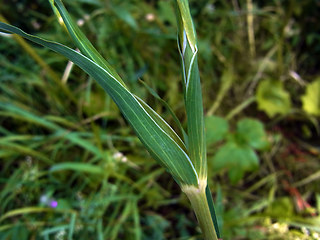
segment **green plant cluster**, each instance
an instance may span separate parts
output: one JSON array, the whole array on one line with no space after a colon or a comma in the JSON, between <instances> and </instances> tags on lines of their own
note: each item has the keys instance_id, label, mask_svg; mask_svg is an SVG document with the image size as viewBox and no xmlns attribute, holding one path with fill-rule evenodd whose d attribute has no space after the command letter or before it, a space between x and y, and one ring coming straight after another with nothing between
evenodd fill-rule
<instances>
[{"instance_id":1,"label":"green plant cluster","mask_svg":"<svg viewBox=\"0 0 320 240\"><path fill-rule=\"evenodd\" d=\"M186 198L164 168L159 167L144 148L117 107L93 79L59 55L14 36L1 33L0 42L0 239L201 239L201 234ZM319 187L319 95L319 27L316 1L215 1L190 1L190 7L198 35L198 59L203 93L208 157L208 181L212 189L217 214L223 239L319 239L320 192ZM180 60L177 44L177 26L173 1L161 0L144 1L63 0L65 5L80 27L102 56L106 57L129 88L166 120L182 138L183 134L177 120L186 129L187 119L184 107ZM15 25L29 33L76 48L54 15L47 1L0 1L0 21Z\"/></svg>"},{"instance_id":2,"label":"green plant cluster","mask_svg":"<svg viewBox=\"0 0 320 240\"><path fill-rule=\"evenodd\" d=\"M228 169L229 177L232 183L236 183L243 178L246 171L256 170L259 165L259 160L255 150L267 150L269 143L267 139L267 135L264 130L263 124L257 120L246 118L242 119L237 123L235 132L229 134L228 123L224 118L213 116L209 116L206 118L207 138L207 143L209 146L209 151L214 152L214 156L210 159L213 171L219 172L223 169ZM220 146L218 150L214 148L210 150L210 146L222 140L226 140L224 145Z\"/></svg>"}]
</instances>

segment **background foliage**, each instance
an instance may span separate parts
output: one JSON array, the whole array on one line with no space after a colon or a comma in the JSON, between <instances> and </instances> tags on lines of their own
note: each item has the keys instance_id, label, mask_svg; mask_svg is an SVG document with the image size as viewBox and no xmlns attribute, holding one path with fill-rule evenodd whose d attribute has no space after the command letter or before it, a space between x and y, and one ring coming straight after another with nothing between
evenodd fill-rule
<instances>
[{"instance_id":1,"label":"background foliage","mask_svg":"<svg viewBox=\"0 0 320 240\"><path fill-rule=\"evenodd\" d=\"M235 1L202 0L190 1L199 40L199 60L206 117L209 171L210 181L225 239L319 239L320 230L319 145L320 86L319 81L320 28L316 21L320 11L319 1L313 0ZM166 172L151 159L108 96L85 74L75 67L68 71L68 63L63 57L15 37L1 35L0 54L0 167L0 239L199 239L199 230L186 198ZM181 121L185 120L181 87L179 56L176 39L176 21L171 0L135 1L64 0L65 4L89 38L99 50L115 67L132 90L165 117L174 126L174 120L161 102L155 98L139 80L141 79L173 107ZM1 21L6 20L30 33L72 46L71 41L56 20L47 1L18 1L0 0Z\"/></svg>"}]
</instances>

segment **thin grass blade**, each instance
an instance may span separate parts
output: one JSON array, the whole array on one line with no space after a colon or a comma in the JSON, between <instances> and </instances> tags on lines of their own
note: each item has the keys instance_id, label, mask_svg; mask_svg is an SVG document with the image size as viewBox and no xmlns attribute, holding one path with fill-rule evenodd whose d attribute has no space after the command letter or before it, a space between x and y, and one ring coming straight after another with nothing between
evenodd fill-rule
<instances>
[{"instance_id":1,"label":"thin grass blade","mask_svg":"<svg viewBox=\"0 0 320 240\"><path fill-rule=\"evenodd\" d=\"M198 65L197 60L198 49L196 41L196 36L189 8L189 4L187 0L177 0L176 4L178 27L178 46L182 61L184 93L187 117L188 135L188 150L190 158L192 161L199 176L199 179L207 179L207 170L206 149L203 114L202 95Z\"/></svg>"},{"instance_id":2,"label":"thin grass blade","mask_svg":"<svg viewBox=\"0 0 320 240\"><path fill-rule=\"evenodd\" d=\"M151 95L153 95L157 100L161 102L165 108L169 111L170 115L171 115L182 134L184 141L184 142L187 146L188 139L187 139L188 137L181 123L176 115L168 103L161 98L152 88L147 85L144 81L140 80L140 82L144 85Z\"/></svg>"},{"instance_id":3,"label":"thin grass blade","mask_svg":"<svg viewBox=\"0 0 320 240\"><path fill-rule=\"evenodd\" d=\"M73 239L73 235L75 230L76 219L77 215L76 213L72 213L71 216L70 224L69 225L68 240L72 240Z\"/></svg>"},{"instance_id":4,"label":"thin grass blade","mask_svg":"<svg viewBox=\"0 0 320 240\"><path fill-rule=\"evenodd\" d=\"M70 15L68 13L61 0L49 0L49 2L54 4L53 9L58 11L59 12L55 14L58 18L58 20L60 20L59 15L60 15L69 33L76 45L85 56L86 56L102 67L112 75L119 82L125 87L126 87L125 83L123 81L116 71L115 70L100 54L94 47L84 34L77 25L72 19Z\"/></svg>"},{"instance_id":5,"label":"thin grass blade","mask_svg":"<svg viewBox=\"0 0 320 240\"><path fill-rule=\"evenodd\" d=\"M216 217L212 196L209 188L207 184L207 170L206 147L203 113L202 93L197 58L198 50L196 38L196 34L189 8L189 4L188 0L176 0L176 11L178 26L178 47L182 62L184 94L187 117L188 135L188 150L190 158L194 165L199 176L199 181L205 183L205 196L209 209L213 225L212 227L202 225L200 219L198 219L205 236L208 234L212 237L210 229L214 226L216 237L220 238L220 233ZM201 219L203 221L208 223L210 219Z\"/></svg>"},{"instance_id":6,"label":"thin grass blade","mask_svg":"<svg viewBox=\"0 0 320 240\"><path fill-rule=\"evenodd\" d=\"M65 163L61 163L53 165L50 169L51 172L55 172L60 171L70 170L83 173L88 173L98 175L103 175L103 170L101 167L86 163L67 162L63 162Z\"/></svg>"},{"instance_id":7,"label":"thin grass blade","mask_svg":"<svg viewBox=\"0 0 320 240\"><path fill-rule=\"evenodd\" d=\"M206 196L209 208L211 213L211 217L214 225L217 236L220 240L221 237L221 235L220 233L217 219L215 210L214 203L213 201L211 192L209 187L207 184L206 189Z\"/></svg>"}]
</instances>

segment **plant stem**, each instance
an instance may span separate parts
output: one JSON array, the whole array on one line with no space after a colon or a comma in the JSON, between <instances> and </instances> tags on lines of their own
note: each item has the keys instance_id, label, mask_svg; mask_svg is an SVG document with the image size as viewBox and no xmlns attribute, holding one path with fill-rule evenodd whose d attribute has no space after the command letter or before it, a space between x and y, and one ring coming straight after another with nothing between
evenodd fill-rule
<instances>
[{"instance_id":1,"label":"plant stem","mask_svg":"<svg viewBox=\"0 0 320 240\"><path fill-rule=\"evenodd\" d=\"M225 118L227 119L225 120L229 120L231 119L236 115L242 111L252 103L257 100L256 99L255 95L254 97L253 95L252 97L245 99L241 104L237 106L228 113Z\"/></svg>"},{"instance_id":2,"label":"plant stem","mask_svg":"<svg viewBox=\"0 0 320 240\"><path fill-rule=\"evenodd\" d=\"M206 184L204 186L200 184L199 188L197 188L193 186L186 186L182 187L182 191L186 194L190 201L193 209L195 213L199 224L203 234L205 240L218 240L214 225L212 221L212 219L205 192Z\"/></svg>"}]
</instances>

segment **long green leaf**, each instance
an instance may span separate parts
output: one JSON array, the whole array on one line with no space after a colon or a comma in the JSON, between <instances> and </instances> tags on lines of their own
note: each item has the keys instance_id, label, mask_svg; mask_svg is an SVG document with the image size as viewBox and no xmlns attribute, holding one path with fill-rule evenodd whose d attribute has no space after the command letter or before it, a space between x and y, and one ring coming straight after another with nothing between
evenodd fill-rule
<instances>
[{"instance_id":1,"label":"long green leaf","mask_svg":"<svg viewBox=\"0 0 320 240\"><path fill-rule=\"evenodd\" d=\"M214 202L213 201L211 192L209 187L207 184L206 189L206 196L208 204L210 210L211 216L215 229L217 236L220 240L221 236L219 229L218 223L214 206Z\"/></svg>"},{"instance_id":2,"label":"long green leaf","mask_svg":"<svg viewBox=\"0 0 320 240\"><path fill-rule=\"evenodd\" d=\"M32 213L47 213L56 212L60 212L64 214L69 213L76 213L74 210L66 209L61 210L57 209L48 208L42 207L24 207L26 208L21 208L12 210L8 212L0 217L0 222L10 217L14 217L18 215L24 215Z\"/></svg>"},{"instance_id":3,"label":"long green leaf","mask_svg":"<svg viewBox=\"0 0 320 240\"><path fill-rule=\"evenodd\" d=\"M188 0L176 0L178 11L177 15L178 19L178 23L179 29L178 28L179 34L180 42L184 44L184 40L188 40L188 44L191 48L192 52L197 52L196 47L197 49L196 42L196 35L192 19L190 12ZM185 34L186 36L183 35Z\"/></svg>"},{"instance_id":4,"label":"long green leaf","mask_svg":"<svg viewBox=\"0 0 320 240\"><path fill-rule=\"evenodd\" d=\"M125 84L120 77L113 67L106 61L94 47L84 34L77 25L72 19L70 15L68 13L61 0L49 0L50 3L56 7L56 8L52 7L55 11L57 9L59 13L62 18L64 23L68 30L68 31L76 45L80 50L83 54L89 58L109 72L113 77L125 87L126 87ZM56 15L59 19L59 16L56 12Z\"/></svg>"},{"instance_id":5,"label":"long green leaf","mask_svg":"<svg viewBox=\"0 0 320 240\"><path fill-rule=\"evenodd\" d=\"M70 35L77 46L85 55L96 63L101 66L120 82L121 82L124 87L126 87L124 83L116 72L113 68L98 52L77 25L72 19L68 13L61 0L49 0L50 2L54 2L55 6L63 20L64 23L67 28ZM141 105L144 109L157 124L183 149L183 151L187 152L185 145L181 139L163 119L145 103L140 99L137 96L133 95ZM178 124L179 128L180 126L186 140L187 136L184 132L182 126ZM181 122L176 119L179 123ZM58 17L60 16L56 14Z\"/></svg>"},{"instance_id":6,"label":"long green leaf","mask_svg":"<svg viewBox=\"0 0 320 240\"><path fill-rule=\"evenodd\" d=\"M187 116L188 136L188 150L190 158L194 164L199 176L199 180L207 182L207 169L206 146L204 126L201 85L200 81L200 77L197 60L198 48L197 49L196 35L191 15L190 13L188 0L176 0L176 9L178 25L178 48L181 56L184 93L185 103ZM212 197L209 187L206 185L205 194L206 192L206 198L210 211L210 213L217 237L220 238L220 233L218 225Z\"/></svg>"},{"instance_id":7,"label":"long green leaf","mask_svg":"<svg viewBox=\"0 0 320 240\"><path fill-rule=\"evenodd\" d=\"M198 186L198 176L192 163L187 154L171 136L161 128L158 124L142 106L136 98L114 77L106 70L88 58L77 52L63 45L50 41L45 40L28 34L24 32L20 29L4 23L0 23L0 30L11 33L17 34L27 39L50 49L63 55L80 67L97 81L111 97L117 105L124 116L130 124L142 142L154 158L167 168L167 170L177 179L183 184L193 185Z\"/></svg>"},{"instance_id":8,"label":"long green leaf","mask_svg":"<svg viewBox=\"0 0 320 240\"><path fill-rule=\"evenodd\" d=\"M107 71L115 78L126 88L125 84L120 77L113 68L98 52L77 25L72 19L68 13L61 0L48 0L55 3L56 8L53 10L58 10L59 15L57 14L58 19L60 15L61 16L66 27L70 35L77 46L84 54L86 56L102 67ZM170 135L170 137L174 139L185 152L188 152L185 148L184 144L179 137L165 121L161 118L146 104L140 99L134 95L134 96L138 101L144 109L152 117L155 122L160 125L163 130ZM180 123L181 128L183 132L183 130ZM186 133L184 137L186 138Z\"/></svg>"},{"instance_id":9,"label":"long green leaf","mask_svg":"<svg viewBox=\"0 0 320 240\"><path fill-rule=\"evenodd\" d=\"M187 0L177 0L176 3L178 27L178 46L182 61L184 93L187 117L188 135L188 150L190 158L195 166L195 168L199 175L199 179L207 179L207 171L206 148L204 129L203 109L202 102L202 94L200 80L200 76L197 61L197 56L198 50L196 42L196 36L189 8L189 4Z\"/></svg>"}]
</instances>

